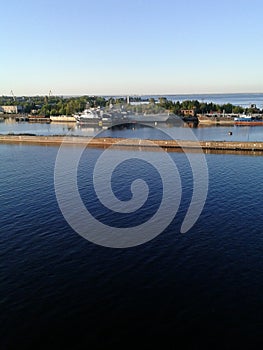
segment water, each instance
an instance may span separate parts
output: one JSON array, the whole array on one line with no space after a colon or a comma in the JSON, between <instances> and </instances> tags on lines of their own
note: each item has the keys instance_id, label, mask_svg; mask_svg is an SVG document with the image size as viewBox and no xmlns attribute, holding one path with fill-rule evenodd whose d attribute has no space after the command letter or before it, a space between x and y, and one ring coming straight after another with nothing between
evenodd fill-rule
<instances>
[{"instance_id":1,"label":"water","mask_svg":"<svg viewBox=\"0 0 263 350\"><path fill-rule=\"evenodd\" d=\"M208 343L211 348L222 342L222 348L259 343L262 337L263 307L262 291L263 285L262 190L262 157L219 154L206 155L209 172L209 190L206 205L196 225L186 234L179 234L180 226L190 202L193 183L191 170L184 153L170 153L181 174L183 194L179 210L174 220L163 233L148 243L129 249L112 249L95 245L85 240L72 230L63 217L59 209L54 192L54 168L58 147L6 145L0 146L0 202L1 214L0 259L1 349L33 348L75 348L98 348L112 345L126 348L127 344L137 346L144 340L150 346L160 343L163 348L168 340L176 347L191 345L195 348L201 348L201 344ZM149 210L155 210L154 206L160 199L162 188L158 174L141 162L119 167L113 182L113 188L123 200L129 198L130 192L128 171L142 176L151 183ZM92 178L92 167L103 150L89 149L84 152L80 163L78 185L85 204L99 217L105 211L97 200L89 200L88 187ZM125 217L126 225L135 225L147 217ZM116 217L107 216L108 223L117 224ZM162 155L155 152L157 159Z\"/></svg>"},{"instance_id":2,"label":"water","mask_svg":"<svg viewBox=\"0 0 263 350\"><path fill-rule=\"evenodd\" d=\"M199 94L177 95L167 95L166 98L175 101L179 101L181 102L185 100L197 100L201 102L205 102L209 103L212 102L218 104L225 104L230 103L234 105L241 106L245 108L250 106L251 104L255 104L258 108L262 109L263 105L263 93L234 93L226 94L220 93L222 94Z\"/></svg>"},{"instance_id":3,"label":"water","mask_svg":"<svg viewBox=\"0 0 263 350\"><path fill-rule=\"evenodd\" d=\"M181 102L185 100L197 100L200 102L208 102L208 103L212 102L218 104L225 104L230 103L234 105L238 105L244 107L248 107L252 104L256 104L258 108L262 109L263 105L263 93L227 93L211 94L180 94L158 95L145 95L141 97L144 99L154 98L157 100L161 97L165 97L169 100L171 100L175 102L179 101ZM111 96L106 96L107 99ZM125 96L117 96L120 97L127 97Z\"/></svg>"},{"instance_id":4,"label":"water","mask_svg":"<svg viewBox=\"0 0 263 350\"><path fill-rule=\"evenodd\" d=\"M177 139L185 139L189 138L189 127L184 124L171 125L162 123L160 124L148 126L144 125L128 125L116 127L111 129L98 127L79 126L74 123L68 124L61 123L59 124L49 123L51 124L34 123L34 124L25 122L21 123L11 122L2 122L0 125L0 134L7 134L12 133L17 134L22 133L27 133L39 135L67 135L92 136L102 136L132 138L152 139L167 138L167 132ZM193 134L198 140L223 141L259 141L263 142L263 126L202 126L202 125L196 128L190 128ZM164 133L160 134L157 128L163 129ZM230 130L232 133L231 137L229 134Z\"/></svg>"}]
</instances>

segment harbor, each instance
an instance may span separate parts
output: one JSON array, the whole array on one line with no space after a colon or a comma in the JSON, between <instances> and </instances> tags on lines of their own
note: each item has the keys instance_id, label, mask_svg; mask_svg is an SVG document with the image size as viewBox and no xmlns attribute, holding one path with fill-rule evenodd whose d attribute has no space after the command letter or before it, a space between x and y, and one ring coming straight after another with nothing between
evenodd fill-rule
<instances>
[{"instance_id":1,"label":"harbor","mask_svg":"<svg viewBox=\"0 0 263 350\"><path fill-rule=\"evenodd\" d=\"M97 126L101 127L112 126L128 123L137 124L143 123L148 124L177 124L181 122L186 123L194 127L198 125L203 126L231 126L235 125L244 126L259 126L263 125L263 111L260 96L248 95L253 98L253 103L239 100L238 104L233 98L233 104L225 102L229 96L221 97L221 104L205 101L203 97L199 95L191 95L182 97L178 96L88 96L71 97L54 96L50 93L49 96L34 96L28 97L22 96L2 96L0 99L0 111L2 120L14 120L18 122L24 122L48 124L57 123L68 123L79 126ZM216 96L211 96L212 99L216 99ZM194 98L196 99L186 99L186 97Z\"/></svg>"}]
</instances>

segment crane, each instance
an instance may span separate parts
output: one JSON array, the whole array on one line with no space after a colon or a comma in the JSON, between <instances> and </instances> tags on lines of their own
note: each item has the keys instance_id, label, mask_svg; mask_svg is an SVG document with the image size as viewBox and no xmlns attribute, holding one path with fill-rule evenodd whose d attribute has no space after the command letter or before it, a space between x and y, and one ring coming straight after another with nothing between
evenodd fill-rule
<instances>
[{"instance_id":1,"label":"crane","mask_svg":"<svg viewBox=\"0 0 263 350\"><path fill-rule=\"evenodd\" d=\"M10 91L12 92L10 92L12 96L14 101L16 101L16 99L14 95L13 90Z\"/></svg>"}]
</instances>

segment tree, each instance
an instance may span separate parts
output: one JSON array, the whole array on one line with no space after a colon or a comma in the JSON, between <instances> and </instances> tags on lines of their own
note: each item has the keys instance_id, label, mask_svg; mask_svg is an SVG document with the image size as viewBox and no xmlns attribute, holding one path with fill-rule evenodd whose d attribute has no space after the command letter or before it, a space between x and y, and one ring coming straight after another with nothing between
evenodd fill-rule
<instances>
[{"instance_id":1,"label":"tree","mask_svg":"<svg viewBox=\"0 0 263 350\"><path fill-rule=\"evenodd\" d=\"M40 114L42 114L46 116L50 116L50 106L48 104L44 104L40 110Z\"/></svg>"},{"instance_id":2,"label":"tree","mask_svg":"<svg viewBox=\"0 0 263 350\"><path fill-rule=\"evenodd\" d=\"M224 104L221 106L222 112L224 109L225 113L229 114L233 112L232 111L233 105L229 103L225 104Z\"/></svg>"},{"instance_id":3,"label":"tree","mask_svg":"<svg viewBox=\"0 0 263 350\"><path fill-rule=\"evenodd\" d=\"M59 110L59 112L58 110L59 115L66 115L66 108L62 106Z\"/></svg>"},{"instance_id":4,"label":"tree","mask_svg":"<svg viewBox=\"0 0 263 350\"><path fill-rule=\"evenodd\" d=\"M58 114L56 109L52 108L50 112L51 113L49 114L54 116Z\"/></svg>"},{"instance_id":5,"label":"tree","mask_svg":"<svg viewBox=\"0 0 263 350\"><path fill-rule=\"evenodd\" d=\"M232 113L239 114L243 113L244 112L244 108L240 106L234 106L232 110Z\"/></svg>"}]
</instances>

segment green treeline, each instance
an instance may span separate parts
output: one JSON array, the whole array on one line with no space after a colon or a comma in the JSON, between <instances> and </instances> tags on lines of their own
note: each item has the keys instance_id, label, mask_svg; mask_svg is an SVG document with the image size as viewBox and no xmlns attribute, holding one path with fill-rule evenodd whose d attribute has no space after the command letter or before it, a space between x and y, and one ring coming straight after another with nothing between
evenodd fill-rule
<instances>
[{"instance_id":1,"label":"green treeline","mask_svg":"<svg viewBox=\"0 0 263 350\"><path fill-rule=\"evenodd\" d=\"M22 106L23 113L30 114L30 113L35 114L48 116L52 115L56 116L61 115L71 115L74 113L82 111L87 107L85 106L94 107L99 106L104 107L107 103L106 99L102 97L92 97L88 96L74 97L44 96L22 97L12 97L2 96L0 99L0 106L9 105L17 105Z\"/></svg>"},{"instance_id":2,"label":"green treeline","mask_svg":"<svg viewBox=\"0 0 263 350\"><path fill-rule=\"evenodd\" d=\"M166 99L166 98L159 98L159 102L162 107L171 111L177 115L183 115L182 110L194 110L196 114L206 114L214 112L219 113L224 113L228 114L233 113L237 114L244 113L257 113L262 112L256 108L244 108L240 106L236 106L229 103L220 105L210 102L211 103L204 102L200 102L197 100L187 100L180 102L179 101L175 102Z\"/></svg>"}]
</instances>

